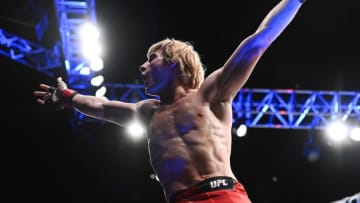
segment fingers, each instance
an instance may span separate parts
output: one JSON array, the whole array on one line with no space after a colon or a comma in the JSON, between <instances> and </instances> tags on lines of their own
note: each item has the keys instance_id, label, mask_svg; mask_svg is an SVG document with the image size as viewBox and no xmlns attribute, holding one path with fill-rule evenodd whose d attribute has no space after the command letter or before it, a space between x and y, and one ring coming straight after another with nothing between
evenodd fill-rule
<instances>
[{"instance_id":1,"label":"fingers","mask_svg":"<svg viewBox=\"0 0 360 203\"><path fill-rule=\"evenodd\" d=\"M33 95L37 97L36 102L42 105L43 105L55 102L54 98L55 92L57 88L56 88L43 83L39 85L40 89L40 90L35 91L34 90ZM61 84L65 82L63 82L61 77L58 77L57 80L58 84Z\"/></svg>"},{"instance_id":2,"label":"fingers","mask_svg":"<svg viewBox=\"0 0 360 203\"><path fill-rule=\"evenodd\" d=\"M52 93L49 91L35 91L33 92L34 96L39 97L37 100L38 103L43 105L43 104L47 103L51 99ZM47 86L46 84L44 88L50 90L51 88L55 89L55 88Z\"/></svg>"},{"instance_id":3,"label":"fingers","mask_svg":"<svg viewBox=\"0 0 360 203\"><path fill-rule=\"evenodd\" d=\"M50 86L48 89L48 91L51 93L55 93L53 92L57 89L54 87Z\"/></svg>"},{"instance_id":4,"label":"fingers","mask_svg":"<svg viewBox=\"0 0 360 203\"><path fill-rule=\"evenodd\" d=\"M43 97L44 96L50 92L38 91L34 91L34 95L37 96Z\"/></svg>"},{"instance_id":5,"label":"fingers","mask_svg":"<svg viewBox=\"0 0 360 203\"><path fill-rule=\"evenodd\" d=\"M45 103L45 101L41 99L37 99L37 102L42 105L46 104Z\"/></svg>"},{"instance_id":6,"label":"fingers","mask_svg":"<svg viewBox=\"0 0 360 203\"><path fill-rule=\"evenodd\" d=\"M38 101L36 102L42 105L46 104L49 100L49 96L45 94L45 95L40 98L39 98L35 101Z\"/></svg>"},{"instance_id":7,"label":"fingers","mask_svg":"<svg viewBox=\"0 0 360 203\"><path fill-rule=\"evenodd\" d=\"M40 88L46 91L47 92L53 93L56 89L57 88L44 84L40 84ZM39 92L41 91L37 91L35 92Z\"/></svg>"},{"instance_id":8,"label":"fingers","mask_svg":"<svg viewBox=\"0 0 360 203\"><path fill-rule=\"evenodd\" d=\"M40 88L47 91L49 90L50 86L45 84L40 84Z\"/></svg>"},{"instance_id":9,"label":"fingers","mask_svg":"<svg viewBox=\"0 0 360 203\"><path fill-rule=\"evenodd\" d=\"M43 97L45 100L51 97L52 94L50 92L38 91L34 91L34 96Z\"/></svg>"}]
</instances>

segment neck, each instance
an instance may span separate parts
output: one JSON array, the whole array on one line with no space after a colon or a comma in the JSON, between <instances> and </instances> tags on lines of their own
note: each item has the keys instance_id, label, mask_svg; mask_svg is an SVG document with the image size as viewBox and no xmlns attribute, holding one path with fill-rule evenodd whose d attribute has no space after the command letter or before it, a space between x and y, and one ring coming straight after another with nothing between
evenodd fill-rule
<instances>
[{"instance_id":1,"label":"neck","mask_svg":"<svg viewBox=\"0 0 360 203\"><path fill-rule=\"evenodd\" d=\"M171 104L182 98L190 93L195 92L198 90L196 89L187 89L182 86L178 85L170 91L166 91L162 94L160 96L161 105L166 105Z\"/></svg>"}]
</instances>

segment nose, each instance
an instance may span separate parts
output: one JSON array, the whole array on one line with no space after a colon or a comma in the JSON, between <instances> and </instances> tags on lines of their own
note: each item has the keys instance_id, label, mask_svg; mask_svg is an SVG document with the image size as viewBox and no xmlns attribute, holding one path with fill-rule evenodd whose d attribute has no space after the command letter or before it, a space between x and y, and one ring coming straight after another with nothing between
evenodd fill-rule
<instances>
[{"instance_id":1,"label":"nose","mask_svg":"<svg viewBox=\"0 0 360 203\"><path fill-rule=\"evenodd\" d=\"M140 72L143 73L147 70L146 66L146 62L140 66L139 69Z\"/></svg>"},{"instance_id":2,"label":"nose","mask_svg":"<svg viewBox=\"0 0 360 203\"><path fill-rule=\"evenodd\" d=\"M146 68L144 66L140 66L139 69L139 70L141 73L145 72Z\"/></svg>"}]
</instances>

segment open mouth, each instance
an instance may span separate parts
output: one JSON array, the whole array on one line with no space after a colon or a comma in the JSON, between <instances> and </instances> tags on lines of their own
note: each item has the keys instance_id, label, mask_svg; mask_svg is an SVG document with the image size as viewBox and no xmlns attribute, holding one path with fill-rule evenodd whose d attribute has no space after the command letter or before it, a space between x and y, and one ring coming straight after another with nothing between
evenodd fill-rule
<instances>
[{"instance_id":1,"label":"open mouth","mask_svg":"<svg viewBox=\"0 0 360 203\"><path fill-rule=\"evenodd\" d=\"M146 88L148 86L149 80L148 81L147 77L143 76L141 77L144 85Z\"/></svg>"},{"instance_id":2,"label":"open mouth","mask_svg":"<svg viewBox=\"0 0 360 203\"><path fill-rule=\"evenodd\" d=\"M143 82L144 84L146 82L146 78L145 75L141 75L141 79Z\"/></svg>"}]
</instances>

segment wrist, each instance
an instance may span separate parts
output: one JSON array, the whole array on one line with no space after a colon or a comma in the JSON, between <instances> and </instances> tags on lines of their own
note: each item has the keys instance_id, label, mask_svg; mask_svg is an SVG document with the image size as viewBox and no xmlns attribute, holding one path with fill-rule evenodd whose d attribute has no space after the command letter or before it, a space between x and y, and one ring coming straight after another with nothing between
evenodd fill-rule
<instances>
[{"instance_id":1,"label":"wrist","mask_svg":"<svg viewBox=\"0 0 360 203\"><path fill-rule=\"evenodd\" d=\"M63 107L68 108L72 107L72 102L73 98L77 93L78 95L78 92L74 90L70 89L66 89L62 91L60 98L60 103Z\"/></svg>"}]
</instances>

